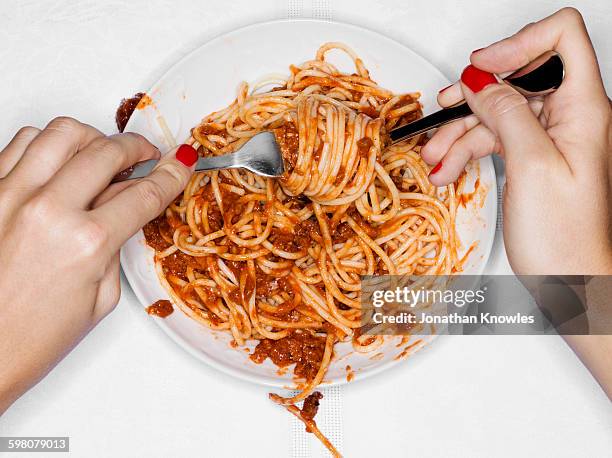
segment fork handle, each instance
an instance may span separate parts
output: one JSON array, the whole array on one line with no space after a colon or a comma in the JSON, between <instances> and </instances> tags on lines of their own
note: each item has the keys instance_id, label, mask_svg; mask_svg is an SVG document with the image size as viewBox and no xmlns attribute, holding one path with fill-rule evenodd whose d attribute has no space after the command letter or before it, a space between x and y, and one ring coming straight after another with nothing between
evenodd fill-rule
<instances>
[{"instance_id":1,"label":"fork handle","mask_svg":"<svg viewBox=\"0 0 612 458\"><path fill-rule=\"evenodd\" d=\"M547 51L520 69L502 79L527 98L545 95L559 88L565 76L565 70L562 57L555 51ZM473 114L466 101L455 106L443 109L401 127L391 130L389 134L393 143L425 132L431 129L439 127L452 121Z\"/></svg>"},{"instance_id":2,"label":"fork handle","mask_svg":"<svg viewBox=\"0 0 612 458\"><path fill-rule=\"evenodd\" d=\"M197 162L195 168L196 171L211 171L223 169L237 168L243 166L244 158L243 159L244 153L240 150L237 152L215 156L200 157Z\"/></svg>"},{"instance_id":3,"label":"fork handle","mask_svg":"<svg viewBox=\"0 0 612 458\"><path fill-rule=\"evenodd\" d=\"M472 114L472 110L465 101L457 105L443 109L398 128L391 130L389 133L391 140L394 143L410 137L415 136L456 120Z\"/></svg>"},{"instance_id":4,"label":"fork handle","mask_svg":"<svg viewBox=\"0 0 612 458\"><path fill-rule=\"evenodd\" d=\"M196 164L195 171L208 171L241 167L244 160L239 154L239 152L217 156L200 157ZM112 183L135 179L142 178L150 174L153 169L159 161L157 160L147 160L136 163L131 167L121 172L114 177L111 182Z\"/></svg>"}]
</instances>

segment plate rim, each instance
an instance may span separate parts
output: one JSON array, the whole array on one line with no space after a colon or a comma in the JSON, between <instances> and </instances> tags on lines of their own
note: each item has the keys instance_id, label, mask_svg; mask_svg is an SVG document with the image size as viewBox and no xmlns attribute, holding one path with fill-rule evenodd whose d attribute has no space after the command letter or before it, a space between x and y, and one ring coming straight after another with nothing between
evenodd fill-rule
<instances>
[{"instance_id":1,"label":"plate rim","mask_svg":"<svg viewBox=\"0 0 612 458\"><path fill-rule=\"evenodd\" d=\"M148 89L145 93L150 94L170 76L175 69L190 59L204 47L209 46L224 39L254 28L272 26L285 23L309 23L327 26L332 26L336 25L360 32L366 32L402 48L429 67L447 82L451 82L441 70L427 59L407 45L370 28L346 22L308 18L282 18L251 23L219 34L203 42L170 65ZM200 361L213 368L233 377L249 382L264 386L283 389L293 389L287 385L287 380L273 377L262 374L253 374L221 363L195 348L180 334L176 332L161 319L152 319L172 341ZM330 381L323 381L320 386L324 387L339 386L367 379L398 366L405 358L397 360L392 359L364 371L354 372L354 377L350 381L345 377L338 377ZM125 253L127 242L121 247L120 261L121 269L125 276L128 284L143 308L147 306L147 302L132 270L125 267L127 263ZM498 211L497 179L492 158L488 156L482 159L492 172L491 177L491 188L488 192L493 194L491 209L491 213L496 216ZM495 237L495 224L491 224L489 241L482 253L481 269L472 275L482 275L490 259ZM409 355L413 355L429 345L432 341L441 336L435 334L427 336L419 336L427 340ZM124 129L128 131L133 118L130 119ZM215 331L202 327L209 333ZM142 234L142 229L135 234Z\"/></svg>"}]
</instances>

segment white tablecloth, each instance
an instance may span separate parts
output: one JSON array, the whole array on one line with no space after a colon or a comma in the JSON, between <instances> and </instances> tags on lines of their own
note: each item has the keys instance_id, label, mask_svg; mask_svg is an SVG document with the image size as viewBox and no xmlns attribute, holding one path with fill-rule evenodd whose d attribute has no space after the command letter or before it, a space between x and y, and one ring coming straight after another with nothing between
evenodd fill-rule
<instances>
[{"instance_id":1,"label":"white tablecloth","mask_svg":"<svg viewBox=\"0 0 612 458\"><path fill-rule=\"evenodd\" d=\"M510 0L461 2L451 1L353 0L235 1L57 0L53 1L3 1L0 5L0 106L0 144L4 144L22 124L42 126L55 115L72 115L107 132L114 132L114 111L120 99L152 84L174 61L212 37L248 23L288 17L317 17L354 23L383 33L415 49L454 80L466 64L468 53L562 7L559 1ZM387 373L343 388L333 406L338 409L334 416L346 456L436 456L479 457L504 456L604 457L612 450L612 409L603 392L560 338L537 336L495 337L440 337L434 344ZM265 388L244 383L206 367L173 344L145 314L125 281L118 309L97 328L49 376L25 395L0 419L0 436L70 436L72 456L102 457L289 456L298 442L288 413L269 402ZM590 0L580 4L596 47L608 90L612 91L611 6L607 0ZM507 268L502 245L498 243L489 270L500 272Z\"/></svg>"}]
</instances>

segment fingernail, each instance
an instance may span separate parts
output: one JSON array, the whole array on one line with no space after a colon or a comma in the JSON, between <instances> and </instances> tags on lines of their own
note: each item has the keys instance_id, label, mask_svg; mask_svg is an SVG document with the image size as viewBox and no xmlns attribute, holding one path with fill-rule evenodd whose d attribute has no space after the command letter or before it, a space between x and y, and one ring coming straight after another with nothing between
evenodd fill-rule
<instances>
[{"instance_id":1,"label":"fingernail","mask_svg":"<svg viewBox=\"0 0 612 458\"><path fill-rule=\"evenodd\" d=\"M473 54L482 50L486 48L479 48L477 49L472 51L471 54Z\"/></svg>"},{"instance_id":2,"label":"fingernail","mask_svg":"<svg viewBox=\"0 0 612 458\"><path fill-rule=\"evenodd\" d=\"M441 169L442 165L442 161L441 161L430 171L429 176L433 175L439 171Z\"/></svg>"},{"instance_id":3,"label":"fingernail","mask_svg":"<svg viewBox=\"0 0 612 458\"><path fill-rule=\"evenodd\" d=\"M454 82L453 84L451 84L439 90L438 93L439 94L441 93L452 86L453 86Z\"/></svg>"},{"instance_id":4,"label":"fingernail","mask_svg":"<svg viewBox=\"0 0 612 458\"><path fill-rule=\"evenodd\" d=\"M463 71L461 77L461 81L467 86L475 93L480 91L488 85L497 83L495 76L491 73L481 70L477 68L472 65L468 65Z\"/></svg>"},{"instance_id":5,"label":"fingernail","mask_svg":"<svg viewBox=\"0 0 612 458\"><path fill-rule=\"evenodd\" d=\"M175 156L177 160L184 164L185 166L190 167L196 162L198 158L198 154L196 150L190 145L186 144L182 144L178 149Z\"/></svg>"}]
</instances>

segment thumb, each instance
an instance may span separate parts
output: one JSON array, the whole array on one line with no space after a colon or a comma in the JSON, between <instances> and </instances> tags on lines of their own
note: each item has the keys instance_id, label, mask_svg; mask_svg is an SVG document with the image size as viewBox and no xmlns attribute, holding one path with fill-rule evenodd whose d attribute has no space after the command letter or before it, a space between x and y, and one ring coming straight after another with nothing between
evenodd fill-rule
<instances>
[{"instance_id":1,"label":"thumb","mask_svg":"<svg viewBox=\"0 0 612 458\"><path fill-rule=\"evenodd\" d=\"M535 166L539 164L546 167L562 159L551 138L545 131L537 118L530 108L525 97L507 84L498 82L497 78L493 74L469 65L463 71L461 77L461 87L466 101L474 113L485 126L494 133L502 145L507 167L511 169Z\"/></svg>"},{"instance_id":2,"label":"thumb","mask_svg":"<svg viewBox=\"0 0 612 458\"><path fill-rule=\"evenodd\" d=\"M190 145L185 144L163 156L149 175L123 189L107 201L92 210L91 215L108 228L112 228L109 245L113 253L117 250L134 234L148 222L161 214L164 210L185 188L191 178L199 156L197 150ZM109 191L111 195L115 192Z\"/></svg>"}]
</instances>

